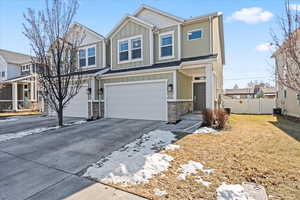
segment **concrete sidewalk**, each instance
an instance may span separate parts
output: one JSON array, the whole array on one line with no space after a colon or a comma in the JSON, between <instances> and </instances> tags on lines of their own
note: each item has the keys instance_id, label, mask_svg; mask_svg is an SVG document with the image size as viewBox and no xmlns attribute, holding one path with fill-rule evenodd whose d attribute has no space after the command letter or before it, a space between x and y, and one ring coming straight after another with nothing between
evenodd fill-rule
<instances>
[{"instance_id":1,"label":"concrete sidewalk","mask_svg":"<svg viewBox=\"0 0 300 200\"><path fill-rule=\"evenodd\" d=\"M67 200L85 200L89 199L98 200L121 200L119 199L126 200L146 200L146 199L136 195L120 190L104 185L100 183L96 183L92 185L68 197L64 199Z\"/></svg>"}]
</instances>

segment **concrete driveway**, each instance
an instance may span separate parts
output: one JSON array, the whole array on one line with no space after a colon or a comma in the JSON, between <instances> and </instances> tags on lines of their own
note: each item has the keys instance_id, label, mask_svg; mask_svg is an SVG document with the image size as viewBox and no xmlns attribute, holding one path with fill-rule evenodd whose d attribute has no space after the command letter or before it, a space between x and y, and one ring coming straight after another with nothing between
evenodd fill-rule
<instances>
[{"instance_id":1,"label":"concrete driveway","mask_svg":"<svg viewBox=\"0 0 300 200\"><path fill-rule=\"evenodd\" d=\"M21 138L2 142L0 142L0 200L12 200L37 199L50 200L62 199L93 184L93 181L80 177L81 173L92 163L98 161L101 157L106 156L128 143L133 141L145 133L150 131L161 125L162 122L142 120L110 119L104 119L53 130L40 134L35 134ZM9 132L17 132L31 127L35 128L39 126L49 126L56 121L45 118L37 116L38 117L26 117L21 120L0 124L0 132L6 132L9 128Z\"/></svg>"}]
</instances>

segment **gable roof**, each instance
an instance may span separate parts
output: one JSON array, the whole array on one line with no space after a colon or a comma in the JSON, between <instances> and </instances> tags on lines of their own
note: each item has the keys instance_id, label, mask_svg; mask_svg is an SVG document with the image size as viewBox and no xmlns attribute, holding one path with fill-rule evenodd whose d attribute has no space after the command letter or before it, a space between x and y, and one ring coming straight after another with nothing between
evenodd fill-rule
<instances>
[{"instance_id":1,"label":"gable roof","mask_svg":"<svg viewBox=\"0 0 300 200\"><path fill-rule=\"evenodd\" d=\"M102 38L100 39L104 39L106 38L102 35L96 32L88 27L77 22L75 22L70 29L72 29L76 26L80 26L86 30L90 32L98 37Z\"/></svg>"},{"instance_id":2,"label":"gable roof","mask_svg":"<svg viewBox=\"0 0 300 200\"><path fill-rule=\"evenodd\" d=\"M118 31L122 25L122 24L126 22L124 21L130 20L134 21L140 24L149 28L153 28L154 26L154 25L147 22L134 16L128 14L126 15L125 15L113 29L108 33L107 38L112 37L114 33L118 32Z\"/></svg>"},{"instance_id":3,"label":"gable roof","mask_svg":"<svg viewBox=\"0 0 300 200\"><path fill-rule=\"evenodd\" d=\"M139 14L145 9L152 11L156 13L158 13L162 15L177 21L180 22L184 22L184 19L182 18L171 14L153 7L143 4L134 14L135 17Z\"/></svg>"},{"instance_id":4,"label":"gable roof","mask_svg":"<svg viewBox=\"0 0 300 200\"><path fill-rule=\"evenodd\" d=\"M26 55L24 54L11 51L3 49L0 49L0 56L2 56L4 60L8 63L17 64L22 64L31 62L31 57L30 55Z\"/></svg>"}]
</instances>

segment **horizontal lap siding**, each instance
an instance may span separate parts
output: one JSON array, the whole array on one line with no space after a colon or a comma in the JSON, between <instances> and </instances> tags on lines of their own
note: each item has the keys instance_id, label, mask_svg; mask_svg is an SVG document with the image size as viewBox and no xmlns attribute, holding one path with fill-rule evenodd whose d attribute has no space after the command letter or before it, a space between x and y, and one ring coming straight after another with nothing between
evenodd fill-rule
<instances>
[{"instance_id":1,"label":"horizontal lap siding","mask_svg":"<svg viewBox=\"0 0 300 200\"><path fill-rule=\"evenodd\" d=\"M109 83L133 82L138 81L155 80L159 80L164 79L168 81L167 84L173 84L173 73L163 73L159 74L146 75L136 76L129 76L120 78L116 78L101 80L100 86L101 84L101 88L104 88L104 84ZM173 92L168 92L168 97L169 99L173 98ZM103 100L103 97L102 98Z\"/></svg>"}]
</instances>

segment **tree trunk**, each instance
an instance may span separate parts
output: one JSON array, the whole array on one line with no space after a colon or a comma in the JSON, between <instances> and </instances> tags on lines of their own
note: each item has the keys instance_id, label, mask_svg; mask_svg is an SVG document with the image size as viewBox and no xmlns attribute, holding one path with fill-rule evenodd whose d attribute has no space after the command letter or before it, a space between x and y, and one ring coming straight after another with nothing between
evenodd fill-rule
<instances>
[{"instance_id":1,"label":"tree trunk","mask_svg":"<svg viewBox=\"0 0 300 200\"><path fill-rule=\"evenodd\" d=\"M59 106L58 117L58 124L59 126L63 126L63 109L62 102L59 102Z\"/></svg>"}]
</instances>

